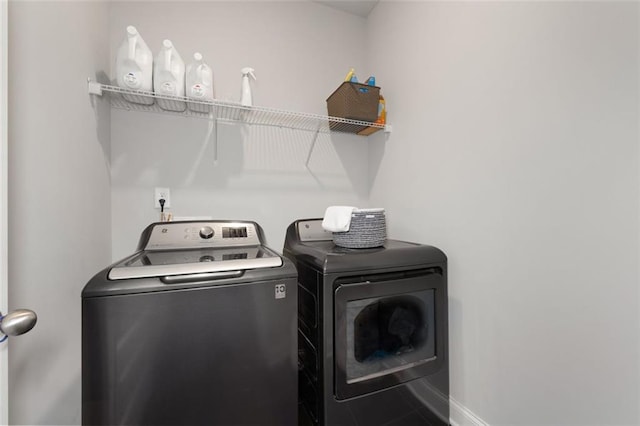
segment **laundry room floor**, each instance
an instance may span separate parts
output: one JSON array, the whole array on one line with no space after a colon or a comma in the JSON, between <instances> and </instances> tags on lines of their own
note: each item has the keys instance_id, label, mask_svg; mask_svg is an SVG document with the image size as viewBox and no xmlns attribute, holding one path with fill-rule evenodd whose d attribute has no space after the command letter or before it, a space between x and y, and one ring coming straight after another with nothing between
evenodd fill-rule
<instances>
[{"instance_id":1,"label":"laundry room floor","mask_svg":"<svg viewBox=\"0 0 640 426\"><path fill-rule=\"evenodd\" d=\"M427 410L415 410L407 413L407 415L401 418L385 424L384 426L440 426L444 423ZM298 426L314 426L313 422L302 405L298 404Z\"/></svg>"}]
</instances>

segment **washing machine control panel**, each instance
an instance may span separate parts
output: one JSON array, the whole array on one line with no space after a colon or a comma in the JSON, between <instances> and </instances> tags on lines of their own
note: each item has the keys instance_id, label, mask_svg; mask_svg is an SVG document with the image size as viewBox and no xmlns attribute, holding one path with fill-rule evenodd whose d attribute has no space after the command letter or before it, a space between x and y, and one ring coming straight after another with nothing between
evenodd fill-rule
<instances>
[{"instance_id":1,"label":"washing machine control panel","mask_svg":"<svg viewBox=\"0 0 640 426\"><path fill-rule=\"evenodd\" d=\"M244 222L208 221L206 222L173 222L159 223L152 225L148 238L144 244L143 249L160 250L183 249L205 247L250 246L254 246L263 244L253 222Z\"/></svg>"}]
</instances>

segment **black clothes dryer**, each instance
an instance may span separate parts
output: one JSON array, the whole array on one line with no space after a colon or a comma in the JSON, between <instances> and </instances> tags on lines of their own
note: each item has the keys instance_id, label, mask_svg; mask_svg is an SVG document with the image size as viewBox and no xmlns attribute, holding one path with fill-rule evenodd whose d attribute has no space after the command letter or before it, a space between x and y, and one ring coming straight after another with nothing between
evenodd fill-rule
<instances>
[{"instance_id":1,"label":"black clothes dryer","mask_svg":"<svg viewBox=\"0 0 640 426\"><path fill-rule=\"evenodd\" d=\"M187 221L155 223L144 229L137 251L129 257L105 269L92 278L82 291L82 425L257 425L294 426L298 420L297 404L296 307L297 294L296 271L293 264L265 246L264 234L258 223L247 221Z\"/></svg>"},{"instance_id":2,"label":"black clothes dryer","mask_svg":"<svg viewBox=\"0 0 640 426\"><path fill-rule=\"evenodd\" d=\"M435 247L388 239L383 247L367 249L344 249L333 244L331 234L322 229L321 218L295 221L287 228L284 255L295 263L298 273L298 324L299 400L312 423L319 425L449 425L448 311L447 306L447 260L445 254Z\"/></svg>"}]
</instances>

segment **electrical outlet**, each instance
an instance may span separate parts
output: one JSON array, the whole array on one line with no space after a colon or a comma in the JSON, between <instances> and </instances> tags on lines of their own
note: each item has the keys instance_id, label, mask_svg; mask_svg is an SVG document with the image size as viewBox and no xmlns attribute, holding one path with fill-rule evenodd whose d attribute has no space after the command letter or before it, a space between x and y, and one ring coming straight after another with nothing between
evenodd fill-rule
<instances>
[{"instance_id":1,"label":"electrical outlet","mask_svg":"<svg viewBox=\"0 0 640 426\"><path fill-rule=\"evenodd\" d=\"M170 207L171 207L170 196L170 189L168 188L164 188L156 187L154 193L154 207L158 209L161 207L159 202L160 198L165 200L164 208L166 209Z\"/></svg>"}]
</instances>

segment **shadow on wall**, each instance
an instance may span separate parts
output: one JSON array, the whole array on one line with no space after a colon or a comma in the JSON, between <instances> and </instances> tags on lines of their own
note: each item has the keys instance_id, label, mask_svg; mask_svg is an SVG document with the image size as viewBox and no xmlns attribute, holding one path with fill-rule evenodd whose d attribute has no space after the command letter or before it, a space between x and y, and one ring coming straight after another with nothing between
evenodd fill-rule
<instances>
[{"instance_id":1,"label":"shadow on wall","mask_svg":"<svg viewBox=\"0 0 640 426\"><path fill-rule=\"evenodd\" d=\"M369 180L372 187L379 170L385 152L386 144L389 138L389 134L379 132L369 138L371 139L370 143Z\"/></svg>"},{"instance_id":2,"label":"shadow on wall","mask_svg":"<svg viewBox=\"0 0 640 426\"><path fill-rule=\"evenodd\" d=\"M285 190L330 191L354 193L362 197L368 197L370 191L369 168L369 141L376 136L367 137L345 134L325 134L285 128L219 122L187 117L130 111L111 110L112 183L119 186L170 186L176 188L201 188L217 190L242 189L273 191Z\"/></svg>"},{"instance_id":3,"label":"shadow on wall","mask_svg":"<svg viewBox=\"0 0 640 426\"><path fill-rule=\"evenodd\" d=\"M60 410L60 407L79 407L78 401L80 400L81 378L79 371L68 384L56 394L50 405L44 412L41 420L41 424L61 425L81 425L81 414L80 410L71 413Z\"/></svg>"},{"instance_id":4,"label":"shadow on wall","mask_svg":"<svg viewBox=\"0 0 640 426\"><path fill-rule=\"evenodd\" d=\"M368 172L367 183L368 181L367 195L368 197L370 191L373 186L381 164L384 155L386 144L389 139L390 134L383 131L379 131L367 137L360 137L368 145ZM337 145L335 149L339 149Z\"/></svg>"},{"instance_id":5,"label":"shadow on wall","mask_svg":"<svg viewBox=\"0 0 640 426\"><path fill-rule=\"evenodd\" d=\"M104 156L106 166L110 168L111 154L111 144L110 127L111 111L109 99L105 96L89 96L90 102L93 108L95 117L96 129L97 138L101 146ZM109 84L109 77L102 71L98 71L94 76L93 80L102 84Z\"/></svg>"},{"instance_id":6,"label":"shadow on wall","mask_svg":"<svg viewBox=\"0 0 640 426\"><path fill-rule=\"evenodd\" d=\"M460 345L456 342L461 342L463 338L472 338L469 336L464 336L463 330L461 326L463 322L463 317L462 302L449 294L448 305L449 319L448 317L449 327L449 363L457 367L451 370L450 387L450 396L454 396L452 391L455 391L455 398L460 402L467 403L467 395L465 383L465 375L463 357ZM451 283L451 274L449 271L449 283Z\"/></svg>"},{"instance_id":7,"label":"shadow on wall","mask_svg":"<svg viewBox=\"0 0 640 426\"><path fill-rule=\"evenodd\" d=\"M329 134L331 141L331 146L337 157L340 161L343 169L353 186L353 188L357 195L364 198L368 198L372 187L372 183L370 169L371 142L381 135L384 140L384 132L378 132L370 136L359 136L354 134L338 133L334 133ZM358 164L353 163L355 158Z\"/></svg>"},{"instance_id":8,"label":"shadow on wall","mask_svg":"<svg viewBox=\"0 0 640 426\"><path fill-rule=\"evenodd\" d=\"M11 408L9 424L17 424L16 419L30 419L29 423L47 425L79 425L81 421L80 403L81 397L81 372L79 355L80 347L73 344L60 346L60 337L53 333L48 333L46 329L46 314L42 309L38 309L43 323L38 326L20 342L14 342L10 352L9 386L10 404ZM53 379L51 365L65 369L64 381L57 381L54 385L56 393L45 398L40 390L35 391L27 384L39 381L44 383ZM40 404L46 401L49 406L34 410L34 404ZM34 354L34 357L22 357L23 353ZM36 332L39 337L34 339ZM76 368L68 367L73 364ZM69 364L70 359L74 360Z\"/></svg>"}]
</instances>

